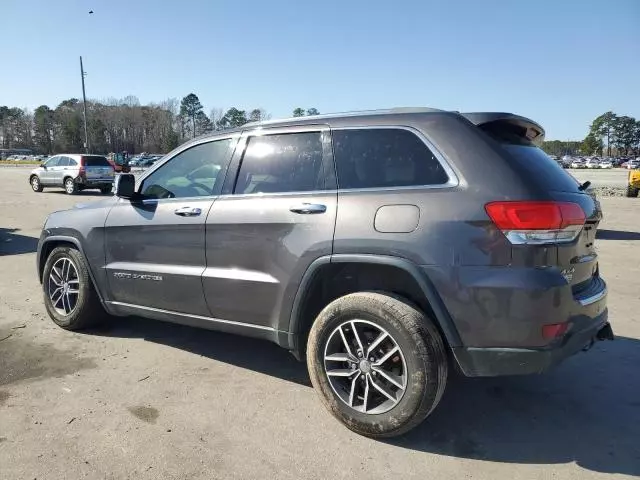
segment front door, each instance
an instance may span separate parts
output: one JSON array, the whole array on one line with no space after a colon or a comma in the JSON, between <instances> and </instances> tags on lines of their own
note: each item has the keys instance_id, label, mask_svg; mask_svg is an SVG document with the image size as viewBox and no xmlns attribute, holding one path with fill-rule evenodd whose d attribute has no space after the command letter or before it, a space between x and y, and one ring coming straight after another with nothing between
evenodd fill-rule
<instances>
[{"instance_id":1,"label":"front door","mask_svg":"<svg viewBox=\"0 0 640 480\"><path fill-rule=\"evenodd\" d=\"M331 254L337 204L337 198L328 133L321 125L283 129L263 129L245 133L237 148L224 189L225 194L214 203L207 220L207 267L203 275L203 285L207 302L213 317L261 328L277 328L279 318L292 298L307 267L318 257Z\"/></svg>"},{"instance_id":2,"label":"front door","mask_svg":"<svg viewBox=\"0 0 640 480\"><path fill-rule=\"evenodd\" d=\"M201 276L206 266L205 253L205 220L221 189L236 137L205 141L188 147L178 153L141 180L138 191L143 195L140 201L119 200L109 213L106 223L106 267L110 291L110 301L131 308L152 308L186 314L208 316L209 312L203 294Z\"/></svg>"},{"instance_id":3,"label":"front door","mask_svg":"<svg viewBox=\"0 0 640 480\"><path fill-rule=\"evenodd\" d=\"M40 174L39 173L41 184L44 185L53 185L53 180L56 168L62 156L54 156L49 159L43 164L43 168Z\"/></svg>"}]
</instances>

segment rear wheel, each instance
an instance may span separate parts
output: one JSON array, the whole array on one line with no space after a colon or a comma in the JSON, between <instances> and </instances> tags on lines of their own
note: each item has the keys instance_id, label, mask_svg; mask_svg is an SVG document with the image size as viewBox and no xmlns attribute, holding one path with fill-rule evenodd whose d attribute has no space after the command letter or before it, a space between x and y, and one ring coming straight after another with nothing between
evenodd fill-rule
<instances>
[{"instance_id":1,"label":"rear wheel","mask_svg":"<svg viewBox=\"0 0 640 480\"><path fill-rule=\"evenodd\" d=\"M32 188L34 192L41 192L43 191L43 187L38 176L37 175L33 175L30 180L30 183Z\"/></svg>"},{"instance_id":2,"label":"rear wheel","mask_svg":"<svg viewBox=\"0 0 640 480\"><path fill-rule=\"evenodd\" d=\"M399 435L416 426L434 410L443 394L447 379L448 363L444 344L433 322L420 311L399 297L375 292L358 292L340 298L332 302L320 313L312 327L307 346L307 362L312 383L325 407L348 428L360 434L372 437L390 437Z\"/></svg>"},{"instance_id":3,"label":"rear wheel","mask_svg":"<svg viewBox=\"0 0 640 480\"><path fill-rule=\"evenodd\" d=\"M67 194L72 195L76 193L77 193L78 189L77 185L71 177L67 177L64 181L64 188Z\"/></svg>"},{"instance_id":4,"label":"rear wheel","mask_svg":"<svg viewBox=\"0 0 640 480\"><path fill-rule=\"evenodd\" d=\"M626 195L627 197L631 197L633 198L638 197L638 196L640 189L637 188L630 185L629 184L627 188Z\"/></svg>"},{"instance_id":5,"label":"rear wheel","mask_svg":"<svg viewBox=\"0 0 640 480\"><path fill-rule=\"evenodd\" d=\"M75 249L68 247L56 247L47 258L43 274L43 288L45 307L50 317L58 326L70 330L78 330L94 324L104 318L105 313L90 278L87 264L83 256Z\"/></svg>"}]
</instances>

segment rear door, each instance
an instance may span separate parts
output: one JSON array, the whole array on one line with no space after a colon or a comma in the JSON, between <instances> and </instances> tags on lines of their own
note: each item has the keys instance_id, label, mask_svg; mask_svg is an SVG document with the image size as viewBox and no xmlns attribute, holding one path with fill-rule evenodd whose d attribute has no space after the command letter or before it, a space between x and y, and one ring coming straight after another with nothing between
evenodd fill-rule
<instances>
[{"instance_id":1,"label":"rear door","mask_svg":"<svg viewBox=\"0 0 640 480\"><path fill-rule=\"evenodd\" d=\"M337 198L328 127L312 126L254 130L245 132L234 156L233 167L225 183L225 195L221 196L212 207L206 224L207 267L203 275L204 292L213 317L262 328L277 328L280 312L287 316L301 278L311 262L321 256L331 254L336 215Z\"/></svg>"},{"instance_id":2,"label":"rear door","mask_svg":"<svg viewBox=\"0 0 640 480\"><path fill-rule=\"evenodd\" d=\"M58 162L56 166L50 169L51 176L50 179L52 184L58 186L63 185L63 180L66 169L70 166L70 158L66 156L60 156Z\"/></svg>"},{"instance_id":3,"label":"rear door","mask_svg":"<svg viewBox=\"0 0 640 480\"><path fill-rule=\"evenodd\" d=\"M158 168L142 179L139 189L143 199L138 201L120 200L111 210L106 221L106 265L111 301L131 310L159 309L166 312L202 316L210 315L203 294L201 277L206 266L205 247L205 222L208 212L220 192L237 136L218 139L209 139L181 150Z\"/></svg>"}]
</instances>

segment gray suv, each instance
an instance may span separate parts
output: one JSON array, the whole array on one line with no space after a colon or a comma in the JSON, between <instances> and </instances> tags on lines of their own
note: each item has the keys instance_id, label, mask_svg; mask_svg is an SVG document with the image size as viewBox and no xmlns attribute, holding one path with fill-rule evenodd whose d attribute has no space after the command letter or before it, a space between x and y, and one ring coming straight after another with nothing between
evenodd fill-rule
<instances>
[{"instance_id":1,"label":"gray suv","mask_svg":"<svg viewBox=\"0 0 640 480\"><path fill-rule=\"evenodd\" d=\"M114 169L105 156L97 155L71 154L62 154L53 156L31 172L29 176L29 182L34 192L42 192L45 187L53 187L64 188L67 194L73 194L85 189L98 189L104 194L112 192L114 176Z\"/></svg>"},{"instance_id":2,"label":"gray suv","mask_svg":"<svg viewBox=\"0 0 640 480\"><path fill-rule=\"evenodd\" d=\"M104 314L145 317L257 337L275 342L306 361L313 386L330 412L352 430L371 437L389 437L408 431L431 413L440 400L452 369L471 377L538 373L599 340L614 338L607 319L606 286L599 273L595 236L601 213L598 201L536 146L545 136L542 127L527 118L505 113L462 113L423 109L404 109L300 118L256 124L195 139L178 148L138 178L124 174L117 180L115 197L49 216L39 241L37 265L47 311L56 324L73 331L103 318Z\"/></svg>"}]
</instances>

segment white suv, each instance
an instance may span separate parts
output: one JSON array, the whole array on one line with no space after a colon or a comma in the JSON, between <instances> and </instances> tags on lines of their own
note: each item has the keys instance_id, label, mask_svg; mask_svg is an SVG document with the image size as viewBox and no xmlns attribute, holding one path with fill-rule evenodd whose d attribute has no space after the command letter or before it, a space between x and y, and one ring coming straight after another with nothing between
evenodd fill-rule
<instances>
[{"instance_id":1,"label":"white suv","mask_svg":"<svg viewBox=\"0 0 640 480\"><path fill-rule=\"evenodd\" d=\"M39 167L30 172L29 181L34 192L42 192L44 187L63 187L67 194L74 194L83 189L98 189L104 194L111 193L114 177L114 168L108 161L106 157L98 155L64 154L51 157Z\"/></svg>"}]
</instances>

